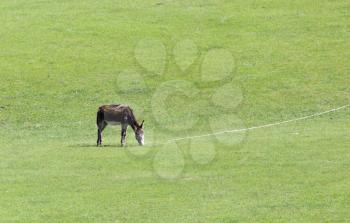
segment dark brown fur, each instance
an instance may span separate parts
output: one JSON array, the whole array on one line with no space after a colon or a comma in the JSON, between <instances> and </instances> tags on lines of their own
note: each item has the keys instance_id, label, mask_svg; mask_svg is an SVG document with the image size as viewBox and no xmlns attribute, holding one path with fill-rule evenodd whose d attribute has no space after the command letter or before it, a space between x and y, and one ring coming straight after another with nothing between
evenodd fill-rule
<instances>
[{"instance_id":1,"label":"dark brown fur","mask_svg":"<svg viewBox=\"0 0 350 223\"><path fill-rule=\"evenodd\" d=\"M137 122L132 109L128 105L118 104L113 104L109 105L104 105L99 107L97 114L97 125L98 129L97 146L102 145L102 132L109 123L118 123L122 126L121 139L121 144L125 146L125 141L127 128L130 124L135 133L135 136L140 145L143 145L143 121L141 125Z\"/></svg>"}]
</instances>

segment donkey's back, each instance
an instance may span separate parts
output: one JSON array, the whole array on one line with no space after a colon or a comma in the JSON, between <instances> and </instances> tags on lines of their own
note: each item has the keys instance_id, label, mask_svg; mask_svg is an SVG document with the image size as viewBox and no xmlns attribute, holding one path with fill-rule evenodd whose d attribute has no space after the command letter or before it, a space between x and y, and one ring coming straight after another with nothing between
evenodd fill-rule
<instances>
[{"instance_id":1,"label":"donkey's back","mask_svg":"<svg viewBox=\"0 0 350 223\"><path fill-rule=\"evenodd\" d=\"M97 122L103 121L107 123L112 125L124 123L128 122L128 117L132 114L132 110L128 105L124 104L113 104L111 105L103 105L99 107L98 114L97 113L98 118Z\"/></svg>"}]
</instances>

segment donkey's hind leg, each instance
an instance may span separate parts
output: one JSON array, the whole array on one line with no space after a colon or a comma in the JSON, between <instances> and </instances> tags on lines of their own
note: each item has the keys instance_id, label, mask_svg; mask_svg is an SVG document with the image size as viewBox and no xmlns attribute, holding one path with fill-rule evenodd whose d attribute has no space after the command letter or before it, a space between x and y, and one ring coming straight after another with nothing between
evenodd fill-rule
<instances>
[{"instance_id":1,"label":"donkey's hind leg","mask_svg":"<svg viewBox=\"0 0 350 223\"><path fill-rule=\"evenodd\" d=\"M107 125L108 124L104 121L103 121L99 123L98 123L97 138L97 146L101 146L102 142L102 132L105 128Z\"/></svg>"}]
</instances>

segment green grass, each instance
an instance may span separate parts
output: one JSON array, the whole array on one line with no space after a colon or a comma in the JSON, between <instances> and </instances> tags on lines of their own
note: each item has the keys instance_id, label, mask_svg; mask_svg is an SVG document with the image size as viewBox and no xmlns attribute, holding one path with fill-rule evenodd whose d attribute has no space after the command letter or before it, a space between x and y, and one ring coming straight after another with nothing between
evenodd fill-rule
<instances>
[{"instance_id":1,"label":"green grass","mask_svg":"<svg viewBox=\"0 0 350 223\"><path fill-rule=\"evenodd\" d=\"M350 217L349 129L350 123L349 109L307 120L248 132L239 144L227 145L214 138L204 138L204 145L214 145L215 158L206 165L197 164L191 155L191 149L202 152L205 158L211 152L193 141L185 140L177 143L177 147L158 145L174 138L211 132L209 121L216 120L224 130L237 128L232 120L220 119L222 113L239 119L248 127L296 118L348 104L350 97L350 48L349 15L350 5L347 0L325 1L299 0L288 2L274 0L258 1L221 1L217 0L174 1L170 0L146 1L93 0L77 1L2 0L0 6L0 222L347 222ZM138 147L130 130L127 148L119 147L120 133L118 128L107 128L104 135L105 148L95 148L96 136L95 116L99 104L124 102L133 105L138 120L145 119L146 143L157 142L145 147ZM225 49L233 54L235 65L231 76L218 81L206 82L201 79L201 65L211 49ZM153 96L165 81L184 80L192 84L198 91L195 97L172 96L166 102L168 112L180 120L154 116ZM163 43L166 51L165 71L158 75L142 67L134 56L137 44L144 38L152 38ZM182 71L176 63L172 49L184 39L192 40L198 48L198 56L186 71ZM242 102L230 110L213 104L211 97L225 84L239 87L243 94ZM133 70L141 75L145 87L123 92L117 78L124 70ZM157 174L155 163L164 161L177 170L182 160L185 168L176 179L164 179ZM198 122L186 130L172 131L159 124L159 120L170 124L176 129L192 118L198 118ZM240 134L230 134L225 142L242 139ZM151 128L155 137L152 141L148 138Z\"/></svg>"}]
</instances>

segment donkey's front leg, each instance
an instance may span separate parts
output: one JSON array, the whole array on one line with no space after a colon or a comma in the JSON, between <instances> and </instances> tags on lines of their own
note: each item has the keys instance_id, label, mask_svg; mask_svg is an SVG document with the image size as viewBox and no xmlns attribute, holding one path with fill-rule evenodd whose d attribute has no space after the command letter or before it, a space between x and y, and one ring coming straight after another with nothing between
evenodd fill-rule
<instances>
[{"instance_id":1,"label":"donkey's front leg","mask_svg":"<svg viewBox=\"0 0 350 223\"><path fill-rule=\"evenodd\" d=\"M128 125L126 124L122 124L121 139L121 144L123 147L126 143L126 137L127 129Z\"/></svg>"}]
</instances>

